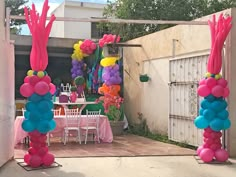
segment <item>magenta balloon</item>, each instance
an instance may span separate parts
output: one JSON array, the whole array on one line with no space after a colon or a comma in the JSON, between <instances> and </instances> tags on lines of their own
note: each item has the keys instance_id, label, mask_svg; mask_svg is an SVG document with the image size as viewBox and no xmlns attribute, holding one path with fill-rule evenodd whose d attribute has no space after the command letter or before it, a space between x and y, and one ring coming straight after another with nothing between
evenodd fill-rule
<instances>
[{"instance_id":1,"label":"magenta balloon","mask_svg":"<svg viewBox=\"0 0 236 177\"><path fill-rule=\"evenodd\" d=\"M199 81L199 85L205 85L206 83L206 79L204 77L203 79Z\"/></svg>"},{"instance_id":2,"label":"magenta balloon","mask_svg":"<svg viewBox=\"0 0 236 177\"><path fill-rule=\"evenodd\" d=\"M223 78L219 79L217 82L217 84L220 85L225 88L228 84L227 80L226 80Z\"/></svg>"},{"instance_id":3,"label":"magenta balloon","mask_svg":"<svg viewBox=\"0 0 236 177\"><path fill-rule=\"evenodd\" d=\"M215 79L211 77L207 79L206 80L206 85L210 88L214 87L217 83L216 79Z\"/></svg>"},{"instance_id":4,"label":"magenta balloon","mask_svg":"<svg viewBox=\"0 0 236 177\"><path fill-rule=\"evenodd\" d=\"M43 158L43 163L45 166L49 166L53 164L55 159L53 154L47 153Z\"/></svg>"},{"instance_id":5,"label":"magenta balloon","mask_svg":"<svg viewBox=\"0 0 236 177\"><path fill-rule=\"evenodd\" d=\"M41 147L38 151L38 155L40 156L44 156L47 152L48 154L48 148L46 147Z\"/></svg>"},{"instance_id":6,"label":"magenta balloon","mask_svg":"<svg viewBox=\"0 0 236 177\"><path fill-rule=\"evenodd\" d=\"M25 97L29 97L33 94L34 90L32 86L28 83L23 83L25 84L21 85L20 90L21 95Z\"/></svg>"},{"instance_id":7,"label":"magenta balloon","mask_svg":"<svg viewBox=\"0 0 236 177\"><path fill-rule=\"evenodd\" d=\"M49 92L50 87L49 86L46 82L42 81L41 81L37 83L34 88L35 93L36 93L40 95L44 95L48 92Z\"/></svg>"},{"instance_id":8,"label":"magenta balloon","mask_svg":"<svg viewBox=\"0 0 236 177\"><path fill-rule=\"evenodd\" d=\"M54 95L56 91L56 86L53 84L51 83L49 84L50 90L51 95Z\"/></svg>"},{"instance_id":9,"label":"magenta balloon","mask_svg":"<svg viewBox=\"0 0 236 177\"><path fill-rule=\"evenodd\" d=\"M222 97L224 94L224 89L221 85L217 85L211 89L213 90L211 91L213 96L218 97Z\"/></svg>"},{"instance_id":10,"label":"magenta balloon","mask_svg":"<svg viewBox=\"0 0 236 177\"><path fill-rule=\"evenodd\" d=\"M31 147L28 149L29 154L32 155L33 155L37 154L37 150L35 148Z\"/></svg>"},{"instance_id":11,"label":"magenta balloon","mask_svg":"<svg viewBox=\"0 0 236 177\"><path fill-rule=\"evenodd\" d=\"M201 150L200 155L201 160L202 160L207 163L212 161L214 156L214 152L210 149L209 148L205 148Z\"/></svg>"},{"instance_id":12,"label":"magenta balloon","mask_svg":"<svg viewBox=\"0 0 236 177\"><path fill-rule=\"evenodd\" d=\"M229 88L227 86L225 89L224 87L224 92L223 97L225 98L229 96L230 92Z\"/></svg>"},{"instance_id":13,"label":"magenta balloon","mask_svg":"<svg viewBox=\"0 0 236 177\"><path fill-rule=\"evenodd\" d=\"M222 149L217 149L219 150L215 151L215 156L216 160L220 162L224 162L228 160L229 156L228 152L226 150Z\"/></svg>"},{"instance_id":14,"label":"magenta balloon","mask_svg":"<svg viewBox=\"0 0 236 177\"><path fill-rule=\"evenodd\" d=\"M34 75L30 77L29 82L32 86L35 86L40 80L40 78Z\"/></svg>"},{"instance_id":15,"label":"magenta balloon","mask_svg":"<svg viewBox=\"0 0 236 177\"><path fill-rule=\"evenodd\" d=\"M205 85L200 85L197 90L198 94L199 95L203 97L204 97L208 96L211 92L211 90Z\"/></svg>"},{"instance_id":16,"label":"magenta balloon","mask_svg":"<svg viewBox=\"0 0 236 177\"><path fill-rule=\"evenodd\" d=\"M199 146L197 149L197 152L196 150L198 157L203 149L203 146Z\"/></svg>"},{"instance_id":17,"label":"magenta balloon","mask_svg":"<svg viewBox=\"0 0 236 177\"><path fill-rule=\"evenodd\" d=\"M32 155L30 159L30 161L29 165L34 168L35 168L39 167L42 163L42 160L40 156L36 155Z\"/></svg>"},{"instance_id":18,"label":"magenta balloon","mask_svg":"<svg viewBox=\"0 0 236 177\"><path fill-rule=\"evenodd\" d=\"M51 82L51 80L50 76L47 75L45 76L40 80L46 82L48 84L52 83Z\"/></svg>"},{"instance_id":19,"label":"magenta balloon","mask_svg":"<svg viewBox=\"0 0 236 177\"><path fill-rule=\"evenodd\" d=\"M30 77L31 76L26 76L24 79L24 83L29 83Z\"/></svg>"},{"instance_id":20,"label":"magenta balloon","mask_svg":"<svg viewBox=\"0 0 236 177\"><path fill-rule=\"evenodd\" d=\"M24 162L28 165L29 165L31 157L31 155L29 154L25 154L24 157Z\"/></svg>"}]
</instances>

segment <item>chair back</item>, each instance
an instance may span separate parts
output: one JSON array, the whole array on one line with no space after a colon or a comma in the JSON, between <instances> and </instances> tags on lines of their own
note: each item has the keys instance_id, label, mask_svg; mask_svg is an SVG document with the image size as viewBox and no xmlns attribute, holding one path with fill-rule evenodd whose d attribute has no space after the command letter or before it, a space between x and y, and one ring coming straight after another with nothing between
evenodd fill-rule
<instances>
[{"instance_id":1,"label":"chair back","mask_svg":"<svg viewBox=\"0 0 236 177\"><path fill-rule=\"evenodd\" d=\"M96 127L98 130L99 125L99 121L101 112L101 110L97 111L90 111L86 110L86 116L87 114L86 119L86 126L88 127L93 126L91 127Z\"/></svg>"},{"instance_id":2,"label":"chair back","mask_svg":"<svg viewBox=\"0 0 236 177\"><path fill-rule=\"evenodd\" d=\"M80 119L80 113L79 108L73 109L67 109L69 108L65 109L66 122L66 126L69 127L79 127L80 121L79 123Z\"/></svg>"},{"instance_id":3,"label":"chair back","mask_svg":"<svg viewBox=\"0 0 236 177\"><path fill-rule=\"evenodd\" d=\"M60 116L61 114L61 108L57 109L55 109L53 110L54 116Z\"/></svg>"},{"instance_id":4,"label":"chair back","mask_svg":"<svg viewBox=\"0 0 236 177\"><path fill-rule=\"evenodd\" d=\"M61 84L62 92L70 92L71 86L68 82L65 86L63 83Z\"/></svg>"},{"instance_id":5,"label":"chair back","mask_svg":"<svg viewBox=\"0 0 236 177\"><path fill-rule=\"evenodd\" d=\"M26 109L24 108L22 108L22 116L24 116L26 111Z\"/></svg>"}]
</instances>

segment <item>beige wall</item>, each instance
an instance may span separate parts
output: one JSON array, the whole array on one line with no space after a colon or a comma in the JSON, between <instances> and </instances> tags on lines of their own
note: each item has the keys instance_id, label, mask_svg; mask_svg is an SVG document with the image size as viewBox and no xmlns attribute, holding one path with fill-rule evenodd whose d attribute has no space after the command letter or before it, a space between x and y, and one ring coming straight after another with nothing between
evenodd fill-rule
<instances>
[{"instance_id":1,"label":"beige wall","mask_svg":"<svg viewBox=\"0 0 236 177\"><path fill-rule=\"evenodd\" d=\"M5 10L4 1L0 1L0 57L0 81L1 85L0 90L0 138L1 142L0 151L0 167L6 162L13 157L14 149L13 143L14 137L14 116L15 112L14 99L14 74L15 76L14 69L14 46L6 41L5 38L5 26L4 28L5 14L4 15Z\"/></svg>"},{"instance_id":2,"label":"beige wall","mask_svg":"<svg viewBox=\"0 0 236 177\"><path fill-rule=\"evenodd\" d=\"M50 34L51 37L65 37L64 30L64 22L62 21L54 21ZM57 17L64 17L64 1L60 6L55 9L52 13L53 14Z\"/></svg>"},{"instance_id":3,"label":"beige wall","mask_svg":"<svg viewBox=\"0 0 236 177\"><path fill-rule=\"evenodd\" d=\"M197 52L206 51L210 49L210 31L208 25L179 25L174 27L155 33L132 40L127 42L130 44L142 44L142 48L132 47L134 48L128 47L124 49L124 83L125 111L127 118L134 122L138 121L137 117L137 112L142 112L144 117L147 121L147 123L151 131L167 134L168 130L169 90L168 84L169 80L169 59L173 58L173 52L177 57L187 53L189 54ZM151 76L151 81L142 84L139 80L139 73L146 73ZM208 16L198 20L207 20L212 16ZM173 40L179 40L174 43ZM231 13L228 9L227 12Z\"/></svg>"}]
</instances>

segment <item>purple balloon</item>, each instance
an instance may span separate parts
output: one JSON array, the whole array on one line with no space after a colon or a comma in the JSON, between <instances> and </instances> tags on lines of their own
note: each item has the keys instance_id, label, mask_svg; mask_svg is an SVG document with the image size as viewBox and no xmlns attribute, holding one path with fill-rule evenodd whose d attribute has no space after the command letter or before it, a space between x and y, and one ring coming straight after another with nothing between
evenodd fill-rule
<instances>
[{"instance_id":1,"label":"purple balloon","mask_svg":"<svg viewBox=\"0 0 236 177\"><path fill-rule=\"evenodd\" d=\"M78 64L78 60L74 60L73 58L72 63L72 65L77 65Z\"/></svg>"}]
</instances>

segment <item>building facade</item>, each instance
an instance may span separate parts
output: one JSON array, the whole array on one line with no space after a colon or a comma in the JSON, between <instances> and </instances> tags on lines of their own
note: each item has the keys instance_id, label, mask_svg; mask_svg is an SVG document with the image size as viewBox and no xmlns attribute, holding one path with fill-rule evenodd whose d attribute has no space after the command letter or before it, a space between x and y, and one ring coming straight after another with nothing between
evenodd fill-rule
<instances>
[{"instance_id":1,"label":"building facade","mask_svg":"<svg viewBox=\"0 0 236 177\"><path fill-rule=\"evenodd\" d=\"M59 21L55 21L53 25L51 32L51 37L71 38L78 39L97 39L101 38L102 34L98 28L96 23L86 22L79 22ZM92 3L66 0L61 4L52 12L56 17L75 18L99 18L103 17L103 12L106 5L104 4Z\"/></svg>"}]
</instances>

